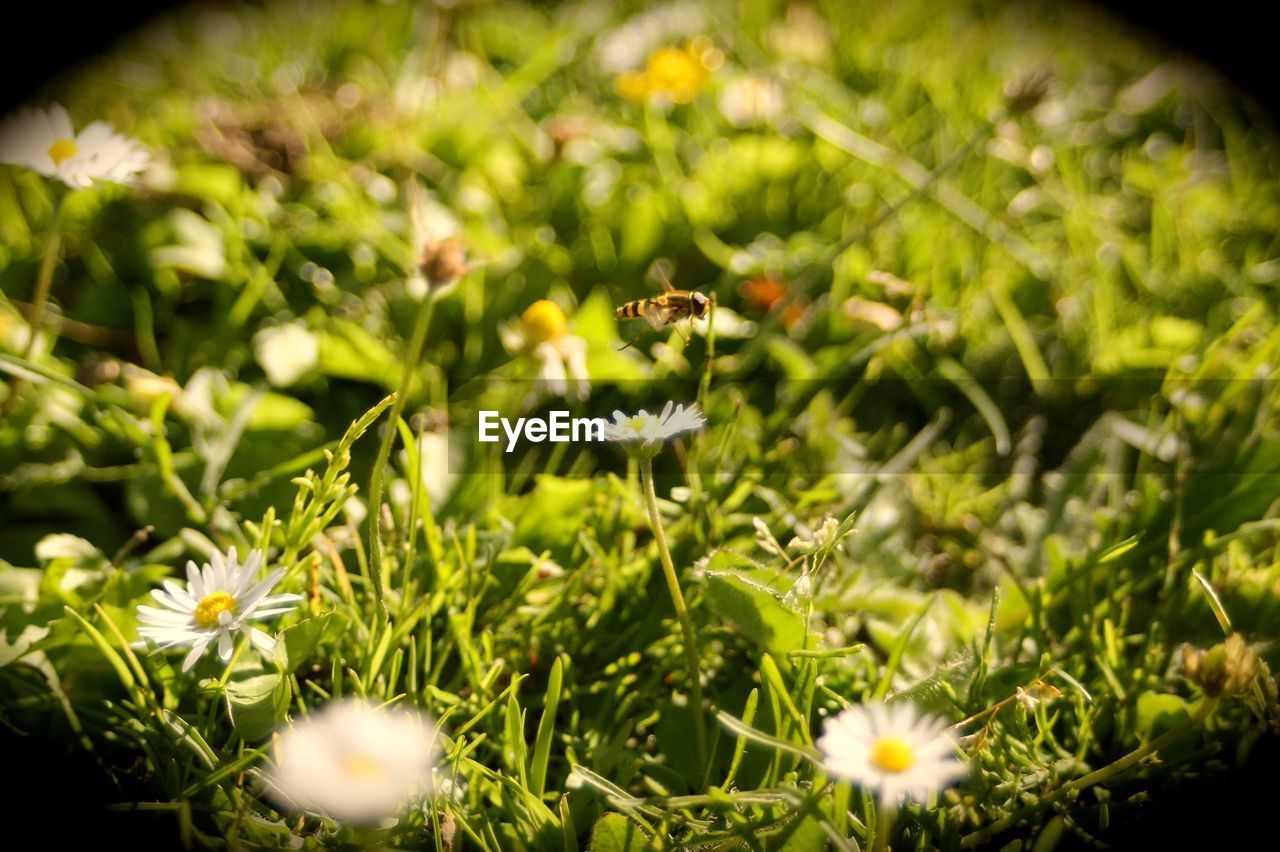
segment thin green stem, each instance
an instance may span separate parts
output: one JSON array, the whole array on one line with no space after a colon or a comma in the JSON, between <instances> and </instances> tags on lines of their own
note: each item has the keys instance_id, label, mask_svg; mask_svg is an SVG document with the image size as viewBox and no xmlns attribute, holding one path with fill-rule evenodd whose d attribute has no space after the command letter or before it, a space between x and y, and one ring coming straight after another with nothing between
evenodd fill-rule
<instances>
[{"instance_id":1,"label":"thin green stem","mask_svg":"<svg viewBox=\"0 0 1280 852\"><path fill-rule=\"evenodd\" d=\"M29 360L34 353L44 319L53 276L53 271L60 247L60 227L65 193L59 192L55 195L53 215L44 254L39 269L32 301L32 309L28 315L29 334L21 354L22 360ZM13 410L23 385L23 379L15 377L9 387L9 393L0 411L0 415L6 418Z\"/></svg>"},{"instance_id":2,"label":"thin green stem","mask_svg":"<svg viewBox=\"0 0 1280 852\"><path fill-rule=\"evenodd\" d=\"M877 801L876 808L875 833L870 852L885 852L888 848L888 841L895 813L893 806Z\"/></svg>"},{"instance_id":3,"label":"thin green stem","mask_svg":"<svg viewBox=\"0 0 1280 852\"><path fill-rule=\"evenodd\" d=\"M652 457L645 455L640 462L640 471L650 523L658 547L665 578L676 614L682 629L685 660L689 678L693 706L694 730L699 763L705 767L708 758L703 715L704 711L703 698L700 680L699 657L695 634L661 522L653 479Z\"/></svg>"},{"instance_id":4,"label":"thin green stem","mask_svg":"<svg viewBox=\"0 0 1280 852\"><path fill-rule=\"evenodd\" d=\"M961 842L962 847L971 847L979 844L1015 825L1024 818L1072 794L1106 781L1126 770L1200 726L1217 707L1218 699L1205 696L1191 717L1158 737L1111 763L1056 789L1033 804L964 837Z\"/></svg>"},{"instance_id":5,"label":"thin green stem","mask_svg":"<svg viewBox=\"0 0 1280 852\"><path fill-rule=\"evenodd\" d=\"M429 291L420 305L402 367L402 379L389 416L389 423L383 436L374 465L369 488L369 557L370 573L373 584L378 624L386 624L388 617L385 596L385 582L381 541L381 529L382 517L381 506L384 487L384 474L398 429L398 425L407 401L408 392L420 358L434 309L435 294Z\"/></svg>"},{"instance_id":6,"label":"thin green stem","mask_svg":"<svg viewBox=\"0 0 1280 852\"><path fill-rule=\"evenodd\" d=\"M32 310L28 318L30 334L22 352L23 360L29 359L34 351L44 319L52 281L53 270L60 245L60 225L63 209L64 193L59 192L55 197L53 215L44 255L39 270L32 302Z\"/></svg>"},{"instance_id":7,"label":"thin green stem","mask_svg":"<svg viewBox=\"0 0 1280 852\"><path fill-rule=\"evenodd\" d=\"M707 320L708 324L705 339L705 364L703 372L700 378L697 401L705 413L706 407L706 398L713 375L713 367L715 356L715 341L714 320L716 305L716 301L713 296L711 301Z\"/></svg>"}]
</instances>

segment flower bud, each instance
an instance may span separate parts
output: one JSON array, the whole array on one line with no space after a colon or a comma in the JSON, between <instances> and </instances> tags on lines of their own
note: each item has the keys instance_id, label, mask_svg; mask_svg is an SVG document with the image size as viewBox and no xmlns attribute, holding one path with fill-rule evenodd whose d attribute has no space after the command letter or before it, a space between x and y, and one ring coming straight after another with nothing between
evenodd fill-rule
<instances>
[{"instance_id":1,"label":"flower bud","mask_svg":"<svg viewBox=\"0 0 1280 852\"><path fill-rule=\"evenodd\" d=\"M440 289L448 286L464 275L467 270L467 253L460 240L451 237L439 243L425 246L419 268L432 289Z\"/></svg>"},{"instance_id":2,"label":"flower bud","mask_svg":"<svg viewBox=\"0 0 1280 852\"><path fill-rule=\"evenodd\" d=\"M1207 650L1197 650L1185 645L1183 651L1183 663L1186 676L1210 697L1240 694L1248 689L1259 672L1259 661L1255 653L1249 649L1241 636L1237 633L1232 635L1223 642Z\"/></svg>"}]
</instances>

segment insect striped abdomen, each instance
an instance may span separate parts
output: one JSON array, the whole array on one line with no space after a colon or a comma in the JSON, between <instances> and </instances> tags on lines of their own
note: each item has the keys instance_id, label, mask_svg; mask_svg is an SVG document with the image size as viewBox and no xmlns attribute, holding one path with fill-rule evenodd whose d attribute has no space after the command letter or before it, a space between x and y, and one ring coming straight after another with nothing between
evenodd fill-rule
<instances>
[{"instance_id":1,"label":"insect striped abdomen","mask_svg":"<svg viewBox=\"0 0 1280 852\"><path fill-rule=\"evenodd\" d=\"M641 299L628 302L618 307L615 314L616 318L625 319L633 319L641 316L644 305L648 300Z\"/></svg>"}]
</instances>

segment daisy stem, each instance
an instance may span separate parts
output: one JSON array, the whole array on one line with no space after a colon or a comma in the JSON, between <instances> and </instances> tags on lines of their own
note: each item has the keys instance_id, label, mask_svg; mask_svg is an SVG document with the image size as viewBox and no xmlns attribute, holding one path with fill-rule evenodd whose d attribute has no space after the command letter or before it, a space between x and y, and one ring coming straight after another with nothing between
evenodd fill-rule
<instances>
[{"instance_id":1,"label":"daisy stem","mask_svg":"<svg viewBox=\"0 0 1280 852\"><path fill-rule=\"evenodd\" d=\"M34 352L43 322L52 281L53 269L60 249L60 224L63 208L64 193L58 191L55 196L52 220L50 226L50 231L39 270L32 301L32 309L28 315L29 335L21 354L22 360L29 360ZM9 392L0 411L0 419L6 418L13 410L23 386L23 380L19 377L15 377L9 387Z\"/></svg>"},{"instance_id":2,"label":"daisy stem","mask_svg":"<svg viewBox=\"0 0 1280 852\"><path fill-rule=\"evenodd\" d=\"M1042 797L1036 802L962 838L961 847L975 846L1015 825L1027 816L1072 794L1106 781L1170 744L1201 725L1217 706L1218 698L1205 696L1192 716L1168 731L1113 762L1058 788Z\"/></svg>"},{"instance_id":3,"label":"daisy stem","mask_svg":"<svg viewBox=\"0 0 1280 852\"><path fill-rule=\"evenodd\" d=\"M878 802L876 808L875 831L871 852L885 852L888 848L888 840L895 814L893 806Z\"/></svg>"},{"instance_id":4,"label":"daisy stem","mask_svg":"<svg viewBox=\"0 0 1280 852\"><path fill-rule=\"evenodd\" d=\"M435 294L429 290L420 305L402 367L403 371L399 389L392 405L388 424L382 438L373 468L369 489L369 566L374 589L377 620L379 625L387 623L388 615L385 599L385 582L381 541L382 514L381 509L385 469L389 461L391 449L398 431L398 424L404 410L415 369L420 359L434 310Z\"/></svg>"},{"instance_id":5,"label":"daisy stem","mask_svg":"<svg viewBox=\"0 0 1280 852\"><path fill-rule=\"evenodd\" d=\"M698 650L694 631L660 518L653 478L652 457L646 456L640 460L640 470L650 524L658 547L665 578L676 614L682 629L685 660L689 678L693 709L695 739L699 763L705 766L708 759L703 714L703 698L700 680Z\"/></svg>"},{"instance_id":6,"label":"daisy stem","mask_svg":"<svg viewBox=\"0 0 1280 852\"><path fill-rule=\"evenodd\" d=\"M23 360L29 359L34 350L45 315L48 298L51 288L53 270L60 246L60 225L63 209L64 193L58 192L55 198L50 231L38 275L32 301L32 309L28 318L30 333L22 353Z\"/></svg>"}]
</instances>

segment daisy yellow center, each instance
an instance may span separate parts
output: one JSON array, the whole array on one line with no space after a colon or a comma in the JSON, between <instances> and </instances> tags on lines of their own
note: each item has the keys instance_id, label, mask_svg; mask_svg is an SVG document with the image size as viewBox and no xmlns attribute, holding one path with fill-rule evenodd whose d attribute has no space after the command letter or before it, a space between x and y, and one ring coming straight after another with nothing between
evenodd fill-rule
<instances>
[{"instance_id":1,"label":"daisy yellow center","mask_svg":"<svg viewBox=\"0 0 1280 852\"><path fill-rule=\"evenodd\" d=\"M627 426L636 432L642 434L644 429L649 422L650 417L635 416L626 421Z\"/></svg>"},{"instance_id":2,"label":"daisy yellow center","mask_svg":"<svg viewBox=\"0 0 1280 852\"><path fill-rule=\"evenodd\" d=\"M884 772L893 773L901 773L910 769L915 762L915 754L911 745L901 738L897 737L882 737L875 741L871 749L870 760L875 767Z\"/></svg>"},{"instance_id":3,"label":"daisy yellow center","mask_svg":"<svg viewBox=\"0 0 1280 852\"><path fill-rule=\"evenodd\" d=\"M65 161L75 156L78 152L78 147L74 140L64 138L59 138L53 142L47 151L48 156L52 159L55 164L59 166Z\"/></svg>"},{"instance_id":4,"label":"daisy yellow center","mask_svg":"<svg viewBox=\"0 0 1280 852\"><path fill-rule=\"evenodd\" d=\"M227 612L235 616L238 608L236 599L230 594L224 591L218 591L205 596L199 601L195 610L194 619L197 626L204 628L210 628L218 625L220 613Z\"/></svg>"},{"instance_id":5,"label":"daisy yellow center","mask_svg":"<svg viewBox=\"0 0 1280 852\"><path fill-rule=\"evenodd\" d=\"M341 767L344 774L353 778L371 778L383 775L386 768L382 762L367 755L357 754L348 757L344 760Z\"/></svg>"},{"instance_id":6,"label":"daisy yellow center","mask_svg":"<svg viewBox=\"0 0 1280 852\"><path fill-rule=\"evenodd\" d=\"M536 302L524 311L521 317L521 323L527 339L534 345L558 339L568 333L568 322L562 310L553 302L544 299Z\"/></svg>"}]
</instances>

